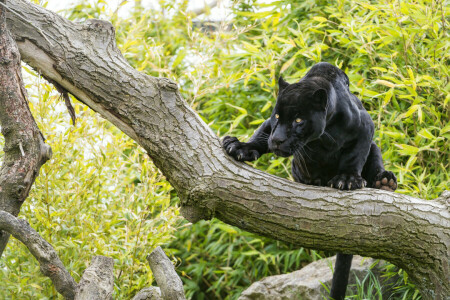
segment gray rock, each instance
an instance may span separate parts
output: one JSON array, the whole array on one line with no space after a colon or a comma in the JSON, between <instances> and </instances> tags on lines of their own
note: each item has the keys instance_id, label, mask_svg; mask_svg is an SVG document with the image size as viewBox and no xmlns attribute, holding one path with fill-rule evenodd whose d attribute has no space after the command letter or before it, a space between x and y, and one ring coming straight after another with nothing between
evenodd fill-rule
<instances>
[{"instance_id":1,"label":"gray rock","mask_svg":"<svg viewBox=\"0 0 450 300\"><path fill-rule=\"evenodd\" d=\"M287 274L273 276L267 277L253 284L240 295L239 300L324 300L328 294L322 284L330 287L332 278L332 267L334 266L336 257L334 257L322 259L308 265L300 270ZM368 270L375 260L371 258L365 258L358 256L354 256L349 280L349 284L355 284L355 275L361 280L366 276ZM375 274L377 270L372 270Z\"/></svg>"}]
</instances>

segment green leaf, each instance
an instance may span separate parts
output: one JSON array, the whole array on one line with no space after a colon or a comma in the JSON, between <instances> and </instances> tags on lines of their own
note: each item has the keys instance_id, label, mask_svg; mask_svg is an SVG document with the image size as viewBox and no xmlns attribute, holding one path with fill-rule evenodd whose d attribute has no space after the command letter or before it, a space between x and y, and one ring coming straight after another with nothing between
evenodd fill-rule
<instances>
[{"instance_id":1,"label":"green leaf","mask_svg":"<svg viewBox=\"0 0 450 300\"><path fill-rule=\"evenodd\" d=\"M267 110L272 107L272 103L273 102L270 101L266 102L266 103L261 110L261 112L265 112Z\"/></svg>"},{"instance_id":2,"label":"green leaf","mask_svg":"<svg viewBox=\"0 0 450 300\"><path fill-rule=\"evenodd\" d=\"M255 120L249 123L251 125L257 125L261 124L266 120L264 119L257 119L259 120Z\"/></svg>"},{"instance_id":3,"label":"green leaf","mask_svg":"<svg viewBox=\"0 0 450 300\"><path fill-rule=\"evenodd\" d=\"M391 88L395 88L393 87L397 86L393 83L385 80L381 80L379 79L375 81L375 84L379 84L387 86Z\"/></svg>"},{"instance_id":4,"label":"green leaf","mask_svg":"<svg viewBox=\"0 0 450 300\"><path fill-rule=\"evenodd\" d=\"M296 59L296 58L295 54L294 56L289 59L289 60L284 63L280 70L280 73L282 73L293 64Z\"/></svg>"},{"instance_id":5,"label":"green leaf","mask_svg":"<svg viewBox=\"0 0 450 300\"><path fill-rule=\"evenodd\" d=\"M244 108L230 104L231 103L226 103L226 105L236 109L243 114L247 115L247 110Z\"/></svg>"},{"instance_id":6,"label":"green leaf","mask_svg":"<svg viewBox=\"0 0 450 300\"><path fill-rule=\"evenodd\" d=\"M402 150L398 150L399 153L403 155L414 155L418 153L419 151L420 150L416 147L410 145L404 144L396 144L394 145L401 149Z\"/></svg>"},{"instance_id":7,"label":"green leaf","mask_svg":"<svg viewBox=\"0 0 450 300\"><path fill-rule=\"evenodd\" d=\"M312 18L314 20L320 22L326 22L327 20L326 18L318 16L316 16Z\"/></svg>"}]
</instances>

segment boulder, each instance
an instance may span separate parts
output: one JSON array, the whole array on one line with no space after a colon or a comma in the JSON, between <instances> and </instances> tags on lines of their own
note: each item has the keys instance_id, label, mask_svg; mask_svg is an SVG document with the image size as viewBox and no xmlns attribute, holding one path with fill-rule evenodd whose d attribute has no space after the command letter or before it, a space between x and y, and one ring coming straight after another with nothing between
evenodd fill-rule
<instances>
[{"instance_id":1,"label":"boulder","mask_svg":"<svg viewBox=\"0 0 450 300\"><path fill-rule=\"evenodd\" d=\"M249 288L244 291L238 299L243 300L325 300L328 294L323 285L330 287L332 278L332 268L335 264L336 256L328 258L322 259L311 263L300 270L287 274L266 277L260 281L253 283ZM371 266L376 260L369 258L365 258L355 255L352 262L351 272L349 280L349 284L355 284L355 275L361 281L363 280ZM379 271L376 267L372 271L376 276Z\"/></svg>"}]
</instances>

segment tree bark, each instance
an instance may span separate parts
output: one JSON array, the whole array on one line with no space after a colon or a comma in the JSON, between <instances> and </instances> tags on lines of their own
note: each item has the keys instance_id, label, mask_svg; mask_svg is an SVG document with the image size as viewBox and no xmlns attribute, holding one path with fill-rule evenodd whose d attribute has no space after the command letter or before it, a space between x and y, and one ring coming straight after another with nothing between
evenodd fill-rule
<instances>
[{"instance_id":1,"label":"tree bark","mask_svg":"<svg viewBox=\"0 0 450 300\"><path fill-rule=\"evenodd\" d=\"M40 269L43 274L51 279L56 289L64 298L69 300L112 299L112 295L114 287L113 282L114 278L113 273L113 259L102 256L98 256L94 257L90 265L84 272L78 286L68 271L67 271L54 248L33 229L26 220L19 219L7 212L0 210L0 229L12 235L24 244L38 261L40 265Z\"/></svg>"},{"instance_id":2,"label":"tree bark","mask_svg":"<svg viewBox=\"0 0 450 300\"><path fill-rule=\"evenodd\" d=\"M105 299L106 300L112 299L112 295L114 290L114 278L113 269L114 259L102 256L97 256L93 258L90 266L85 270L80 281L75 300Z\"/></svg>"},{"instance_id":3,"label":"tree bark","mask_svg":"<svg viewBox=\"0 0 450 300\"><path fill-rule=\"evenodd\" d=\"M162 298L165 300L185 300L184 290L183 285L181 280L177 274L173 265L162 249L161 247L157 247L152 253L147 256L147 259L153 274L160 289Z\"/></svg>"},{"instance_id":4,"label":"tree bark","mask_svg":"<svg viewBox=\"0 0 450 300\"><path fill-rule=\"evenodd\" d=\"M67 299L74 299L76 291L76 283L64 266L53 247L34 230L30 226L26 220L20 219L5 211L0 211L0 229L4 230L19 240L29 249L31 253L38 261L40 265L40 269L43 274L51 279L57 291Z\"/></svg>"},{"instance_id":5,"label":"tree bark","mask_svg":"<svg viewBox=\"0 0 450 300\"><path fill-rule=\"evenodd\" d=\"M13 14L8 14L9 25L16 39L23 59L47 78L56 82L84 103L99 113L139 143L147 152L177 191L181 201L183 215L193 222L214 217L248 231L309 248L355 254L388 260L407 271L411 280L417 285L425 299L443 299L450 294L449 261L450 239L450 222L449 201L446 197L429 201L380 190L368 189L346 192L328 188L303 185L272 176L229 158L222 149L219 140L206 125L185 102L178 91L176 83L168 79L151 77L134 70L125 60L115 45L114 28L107 21L89 20L83 24L74 23L42 8L22 0L13 0L10 5L13 10L36 27L31 26ZM44 37L35 27L42 29Z\"/></svg>"},{"instance_id":6,"label":"tree bark","mask_svg":"<svg viewBox=\"0 0 450 300\"><path fill-rule=\"evenodd\" d=\"M162 296L161 298L161 293L159 287L155 287L153 286L151 287L145 288L138 292L132 299L133 300L163 300Z\"/></svg>"},{"instance_id":7,"label":"tree bark","mask_svg":"<svg viewBox=\"0 0 450 300\"><path fill-rule=\"evenodd\" d=\"M0 124L2 133L5 139L4 158L0 171L0 211L5 211L17 216L24 201L27 197L41 166L51 157L51 148L44 143L43 137L36 124L28 106L26 91L24 87L21 72L21 63L19 51L6 26L6 10L3 6L6 0L0 0ZM8 232L0 231L0 258L10 236Z\"/></svg>"}]
</instances>

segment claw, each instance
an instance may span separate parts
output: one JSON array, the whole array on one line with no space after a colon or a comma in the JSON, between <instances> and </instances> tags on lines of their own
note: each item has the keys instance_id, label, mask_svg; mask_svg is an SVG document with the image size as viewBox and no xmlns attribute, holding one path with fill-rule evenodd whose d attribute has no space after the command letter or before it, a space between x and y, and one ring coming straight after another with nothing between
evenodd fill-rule
<instances>
[{"instance_id":1,"label":"claw","mask_svg":"<svg viewBox=\"0 0 450 300\"><path fill-rule=\"evenodd\" d=\"M253 160L257 160L258 159L258 155L257 154L253 154Z\"/></svg>"},{"instance_id":2,"label":"claw","mask_svg":"<svg viewBox=\"0 0 450 300\"><path fill-rule=\"evenodd\" d=\"M338 184L338 189L341 189L343 185L342 181L341 180Z\"/></svg>"},{"instance_id":3,"label":"claw","mask_svg":"<svg viewBox=\"0 0 450 300\"><path fill-rule=\"evenodd\" d=\"M230 146L229 150L228 148L228 152L230 155L233 149L233 146Z\"/></svg>"},{"instance_id":4,"label":"claw","mask_svg":"<svg viewBox=\"0 0 450 300\"><path fill-rule=\"evenodd\" d=\"M333 183L331 183L330 187L333 188Z\"/></svg>"},{"instance_id":5,"label":"claw","mask_svg":"<svg viewBox=\"0 0 450 300\"><path fill-rule=\"evenodd\" d=\"M352 183L349 183L348 185L348 189L351 190Z\"/></svg>"},{"instance_id":6,"label":"claw","mask_svg":"<svg viewBox=\"0 0 450 300\"><path fill-rule=\"evenodd\" d=\"M239 154L238 156L238 160L241 160L242 158L242 154Z\"/></svg>"}]
</instances>

